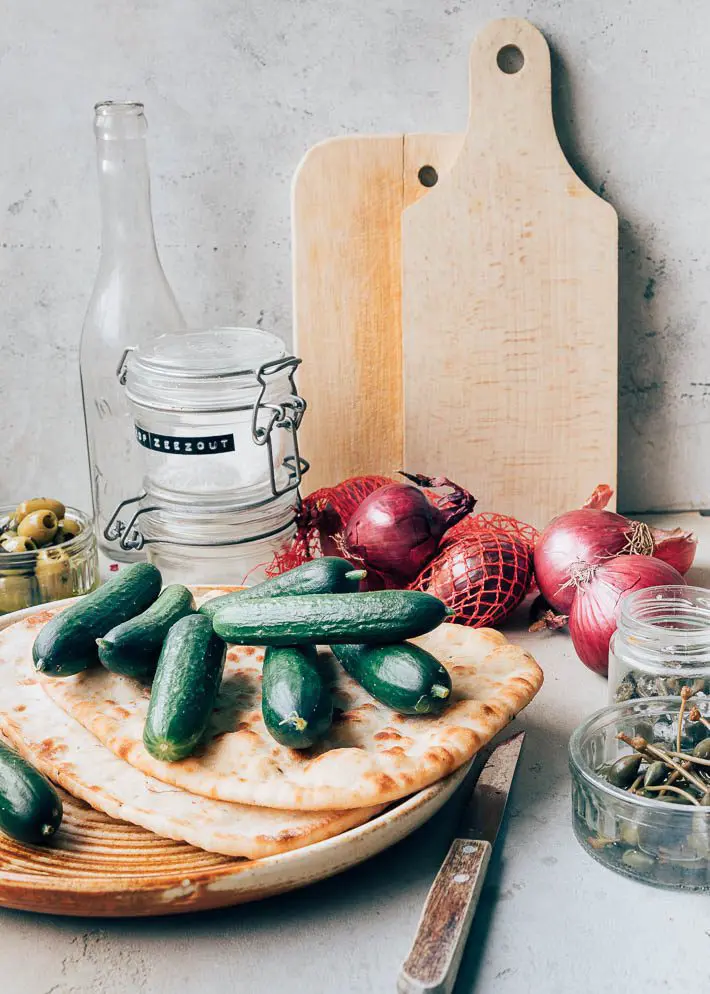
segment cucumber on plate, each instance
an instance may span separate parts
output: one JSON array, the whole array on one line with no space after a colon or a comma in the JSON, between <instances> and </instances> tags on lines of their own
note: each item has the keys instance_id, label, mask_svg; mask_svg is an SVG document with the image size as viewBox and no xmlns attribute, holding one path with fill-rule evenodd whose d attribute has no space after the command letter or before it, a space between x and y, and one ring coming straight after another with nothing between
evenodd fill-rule
<instances>
[{"instance_id":1,"label":"cucumber on plate","mask_svg":"<svg viewBox=\"0 0 710 994\"><path fill-rule=\"evenodd\" d=\"M412 644L404 643L395 645L371 646L362 644L332 645L332 651L348 674L374 698L393 710L406 715L422 715L439 713L448 705L452 687L450 675L444 666L429 652Z\"/></svg>"},{"instance_id":2,"label":"cucumber on plate","mask_svg":"<svg viewBox=\"0 0 710 994\"><path fill-rule=\"evenodd\" d=\"M325 735L332 724L333 706L330 692L318 663L316 649L311 646L294 647L269 647L266 652L263 667L262 692L262 714L266 727L274 739L281 744L296 749L308 748Z\"/></svg>"},{"instance_id":3,"label":"cucumber on plate","mask_svg":"<svg viewBox=\"0 0 710 994\"><path fill-rule=\"evenodd\" d=\"M215 633L229 643L243 645L285 646L307 644L360 643L396 643L425 633L437 627L452 612L438 599L422 591L387 590L378 592L286 596L263 600L237 600L216 612L213 621Z\"/></svg>"},{"instance_id":4,"label":"cucumber on plate","mask_svg":"<svg viewBox=\"0 0 710 994\"><path fill-rule=\"evenodd\" d=\"M114 627L102 638L97 639L99 659L107 670L147 682L154 676L165 638L172 625L182 618L195 613L195 603L192 593L182 584L173 584L164 588L156 600L142 613Z\"/></svg>"},{"instance_id":5,"label":"cucumber on plate","mask_svg":"<svg viewBox=\"0 0 710 994\"><path fill-rule=\"evenodd\" d=\"M65 677L83 671L98 663L97 639L103 637L109 630L142 612L158 597L162 583L160 571L151 563L136 563L129 566L91 593L83 597L54 617L43 626L34 642L32 652L35 669L49 676Z\"/></svg>"},{"instance_id":6,"label":"cucumber on plate","mask_svg":"<svg viewBox=\"0 0 710 994\"><path fill-rule=\"evenodd\" d=\"M219 691L226 654L226 645L213 633L210 619L200 614L193 614L182 618L171 627L164 642L153 681L147 718L144 728L143 741L146 749L153 757L170 762L181 760L192 754L204 736Z\"/></svg>"},{"instance_id":7,"label":"cucumber on plate","mask_svg":"<svg viewBox=\"0 0 710 994\"><path fill-rule=\"evenodd\" d=\"M15 751L0 742L0 830L21 843L35 845L46 843L56 832L61 823L63 812L61 799L50 781Z\"/></svg>"},{"instance_id":8,"label":"cucumber on plate","mask_svg":"<svg viewBox=\"0 0 710 994\"><path fill-rule=\"evenodd\" d=\"M238 604L242 601L296 595L356 592L362 579L367 575L364 569L357 569L344 559L337 557L321 557L240 591L231 592L209 600L200 607L199 612L211 618L219 611L233 604Z\"/></svg>"}]
</instances>

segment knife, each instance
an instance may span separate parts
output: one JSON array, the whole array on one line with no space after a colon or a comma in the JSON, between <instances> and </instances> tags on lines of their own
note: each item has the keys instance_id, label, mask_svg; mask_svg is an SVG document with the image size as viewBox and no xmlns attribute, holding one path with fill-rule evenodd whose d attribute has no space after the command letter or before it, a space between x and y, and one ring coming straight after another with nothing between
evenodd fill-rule
<instances>
[{"instance_id":1,"label":"knife","mask_svg":"<svg viewBox=\"0 0 710 994\"><path fill-rule=\"evenodd\" d=\"M451 994L498 831L502 821L525 733L520 732L502 742L492 751L477 780L468 803L464 806L453 842L428 894L411 950L400 971L397 987L398 994Z\"/></svg>"}]
</instances>

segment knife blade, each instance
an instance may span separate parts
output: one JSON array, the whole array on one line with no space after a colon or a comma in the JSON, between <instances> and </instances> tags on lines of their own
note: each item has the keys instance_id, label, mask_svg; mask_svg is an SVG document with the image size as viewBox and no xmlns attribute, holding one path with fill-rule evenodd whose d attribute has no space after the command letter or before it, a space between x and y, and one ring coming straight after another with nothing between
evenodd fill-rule
<instances>
[{"instance_id":1,"label":"knife blade","mask_svg":"<svg viewBox=\"0 0 710 994\"><path fill-rule=\"evenodd\" d=\"M497 746L484 764L460 816L455 837L428 894L411 950L400 971L397 986L398 994L451 994L458 970L495 841L502 822L525 733L520 731Z\"/></svg>"}]
</instances>

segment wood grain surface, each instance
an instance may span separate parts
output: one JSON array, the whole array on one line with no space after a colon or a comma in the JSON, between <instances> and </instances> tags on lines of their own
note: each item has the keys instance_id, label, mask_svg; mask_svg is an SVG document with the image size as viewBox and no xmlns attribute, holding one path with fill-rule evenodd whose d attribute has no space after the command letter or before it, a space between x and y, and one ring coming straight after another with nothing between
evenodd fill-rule
<instances>
[{"instance_id":1,"label":"wood grain surface","mask_svg":"<svg viewBox=\"0 0 710 994\"><path fill-rule=\"evenodd\" d=\"M491 845L486 841L459 838L454 840L428 894L411 951L404 964L398 980L398 994L448 994L452 991L475 909L483 884L491 853Z\"/></svg>"},{"instance_id":2,"label":"wood grain surface","mask_svg":"<svg viewBox=\"0 0 710 994\"><path fill-rule=\"evenodd\" d=\"M560 511L579 505L600 481L616 484L617 373L617 221L614 209L586 187L569 166L559 145L552 120L549 50L542 34L525 20L506 19L490 23L473 43L470 62L470 120L462 149L451 169L403 215L403 343L406 465L429 475L443 472L474 492L484 508L512 514L539 527ZM512 45L523 55L523 68L509 74L498 65Z\"/></svg>"},{"instance_id":3,"label":"wood grain surface","mask_svg":"<svg viewBox=\"0 0 710 994\"><path fill-rule=\"evenodd\" d=\"M462 143L462 135L399 135L355 136L327 140L311 149L301 163L294 179L292 204L294 321L294 350L304 361L299 370L299 390L308 402L308 411L299 431L301 450L312 466L304 481L304 494L359 474L393 475L404 466L401 310L401 215L404 208L429 191L418 178L421 166L430 166L440 174L450 167Z\"/></svg>"}]
</instances>

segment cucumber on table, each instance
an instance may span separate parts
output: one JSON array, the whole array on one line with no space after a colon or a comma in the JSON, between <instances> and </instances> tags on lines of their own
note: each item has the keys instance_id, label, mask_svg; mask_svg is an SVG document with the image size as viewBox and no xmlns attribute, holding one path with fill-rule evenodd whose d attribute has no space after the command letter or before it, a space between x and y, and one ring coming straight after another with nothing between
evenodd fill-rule
<instances>
[{"instance_id":1,"label":"cucumber on table","mask_svg":"<svg viewBox=\"0 0 710 994\"><path fill-rule=\"evenodd\" d=\"M199 614L193 614L182 618L170 628L164 643L153 682L143 737L145 748L155 758L171 762L185 758L195 751L205 732L219 691L226 654L226 644L213 634L211 619Z\"/></svg>"},{"instance_id":2,"label":"cucumber on table","mask_svg":"<svg viewBox=\"0 0 710 994\"><path fill-rule=\"evenodd\" d=\"M195 603L192 593L182 584L173 584L164 588L158 597L144 612L113 628L102 638L97 639L99 659L108 670L144 681L150 680L154 675L165 638L172 625L183 617L195 613Z\"/></svg>"},{"instance_id":3,"label":"cucumber on table","mask_svg":"<svg viewBox=\"0 0 710 994\"><path fill-rule=\"evenodd\" d=\"M32 651L35 670L50 676L64 677L83 671L98 662L97 639L103 637L109 630L141 613L158 597L162 583L160 572L153 564L140 562L128 566L114 577L61 612L44 625L34 642Z\"/></svg>"},{"instance_id":4,"label":"cucumber on table","mask_svg":"<svg viewBox=\"0 0 710 994\"><path fill-rule=\"evenodd\" d=\"M443 665L431 654L417 646L407 643L394 645L372 646L362 644L332 645L332 651L348 674L360 684L372 697L401 714L414 715L434 714L440 712L448 705L452 686L450 675Z\"/></svg>"},{"instance_id":5,"label":"cucumber on table","mask_svg":"<svg viewBox=\"0 0 710 994\"><path fill-rule=\"evenodd\" d=\"M234 603L249 600L295 595L357 592L360 581L366 577L366 570L354 568L350 562L338 557L321 557L240 591L231 592L209 600L200 607L200 612L212 618L220 610Z\"/></svg>"},{"instance_id":6,"label":"cucumber on table","mask_svg":"<svg viewBox=\"0 0 710 994\"><path fill-rule=\"evenodd\" d=\"M0 742L0 829L12 838L22 843L35 845L47 842L59 828L63 813L61 799L53 786L43 775L15 751Z\"/></svg>"},{"instance_id":7,"label":"cucumber on table","mask_svg":"<svg viewBox=\"0 0 710 994\"><path fill-rule=\"evenodd\" d=\"M269 647L266 652L263 667L262 692L262 715L266 726L272 737L282 745L297 749L309 747L326 734L332 723L333 706L330 692L318 663L316 650L313 646Z\"/></svg>"},{"instance_id":8,"label":"cucumber on table","mask_svg":"<svg viewBox=\"0 0 710 994\"><path fill-rule=\"evenodd\" d=\"M396 643L425 633L435 628L452 612L437 598L419 591L387 590L378 592L286 596L265 600L234 601L217 612L213 619L215 633L229 643L243 645L283 646L304 644L359 643Z\"/></svg>"}]
</instances>

